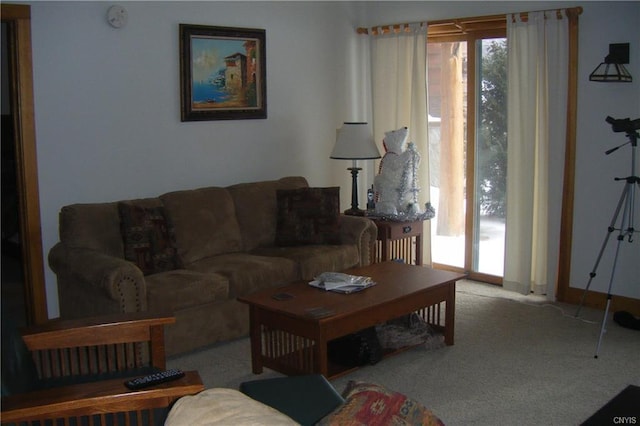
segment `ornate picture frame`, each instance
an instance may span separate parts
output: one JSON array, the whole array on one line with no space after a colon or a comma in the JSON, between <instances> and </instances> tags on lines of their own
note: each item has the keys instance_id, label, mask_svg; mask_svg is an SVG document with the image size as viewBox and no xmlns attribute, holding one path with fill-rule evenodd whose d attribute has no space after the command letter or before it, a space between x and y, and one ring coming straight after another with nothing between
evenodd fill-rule
<instances>
[{"instance_id":1,"label":"ornate picture frame","mask_svg":"<svg viewBox=\"0 0 640 426\"><path fill-rule=\"evenodd\" d=\"M179 24L180 42L181 121L233 120L238 119L263 119L267 118L266 87L266 31L261 29L222 27L185 24Z\"/></svg>"}]
</instances>

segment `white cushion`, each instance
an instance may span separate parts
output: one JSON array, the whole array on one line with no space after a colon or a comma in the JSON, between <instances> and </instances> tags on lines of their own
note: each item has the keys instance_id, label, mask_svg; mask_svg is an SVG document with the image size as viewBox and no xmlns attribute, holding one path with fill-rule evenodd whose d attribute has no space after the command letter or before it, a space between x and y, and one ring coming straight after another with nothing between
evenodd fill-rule
<instances>
[{"instance_id":1,"label":"white cushion","mask_svg":"<svg viewBox=\"0 0 640 426\"><path fill-rule=\"evenodd\" d=\"M237 390L221 388L212 388L195 395L182 397L173 406L165 422L165 426L238 425L299 425L295 421L275 409L250 398Z\"/></svg>"}]
</instances>

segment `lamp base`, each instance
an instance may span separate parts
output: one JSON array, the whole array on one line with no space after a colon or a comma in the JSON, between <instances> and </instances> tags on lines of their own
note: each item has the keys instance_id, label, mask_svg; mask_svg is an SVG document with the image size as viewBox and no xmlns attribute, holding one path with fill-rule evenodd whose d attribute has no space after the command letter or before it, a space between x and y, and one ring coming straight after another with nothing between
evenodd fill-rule
<instances>
[{"instance_id":1,"label":"lamp base","mask_svg":"<svg viewBox=\"0 0 640 426\"><path fill-rule=\"evenodd\" d=\"M352 193L351 208L344 212L345 215L364 216L365 212L359 208L358 203L358 199L357 178L358 172L363 169L355 166L347 169L351 172L352 178Z\"/></svg>"},{"instance_id":2,"label":"lamp base","mask_svg":"<svg viewBox=\"0 0 640 426\"><path fill-rule=\"evenodd\" d=\"M366 211L361 209L355 208L356 209L353 208L346 210L344 212L345 215L361 216L365 216L366 215Z\"/></svg>"}]
</instances>

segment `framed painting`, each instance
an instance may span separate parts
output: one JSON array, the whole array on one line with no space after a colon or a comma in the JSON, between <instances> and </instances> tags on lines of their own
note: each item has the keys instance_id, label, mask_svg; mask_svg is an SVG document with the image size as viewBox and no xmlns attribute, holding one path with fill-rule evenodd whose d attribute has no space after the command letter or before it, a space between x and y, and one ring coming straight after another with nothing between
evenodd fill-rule
<instances>
[{"instance_id":1,"label":"framed painting","mask_svg":"<svg viewBox=\"0 0 640 426\"><path fill-rule=\"evenodd\" d=\"M180 72L181 94L181 121L227 120L240 119L263 119L267 117L266 89L266 61L265 30L259 29L223 27L184 24L180 24Z\"/></svg>"}]
</instances>

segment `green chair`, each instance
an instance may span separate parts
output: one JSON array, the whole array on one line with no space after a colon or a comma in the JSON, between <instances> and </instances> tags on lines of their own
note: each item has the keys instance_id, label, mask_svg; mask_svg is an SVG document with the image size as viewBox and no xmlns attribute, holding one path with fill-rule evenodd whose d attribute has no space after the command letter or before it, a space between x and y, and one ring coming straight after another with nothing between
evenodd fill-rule
<instances>
[{"instance_id":1,"label":"green chair","mask_svg":"<svg viewBox=\"0 0 640 426\"><path fill-rule=\"evenodd\" d=\"M344 399L324 376L317 374L286 377L249 381L242 383L239 390L246 395L285 414L302 425L313 425L344 403Z\"/></svg>"}]
</instances>

